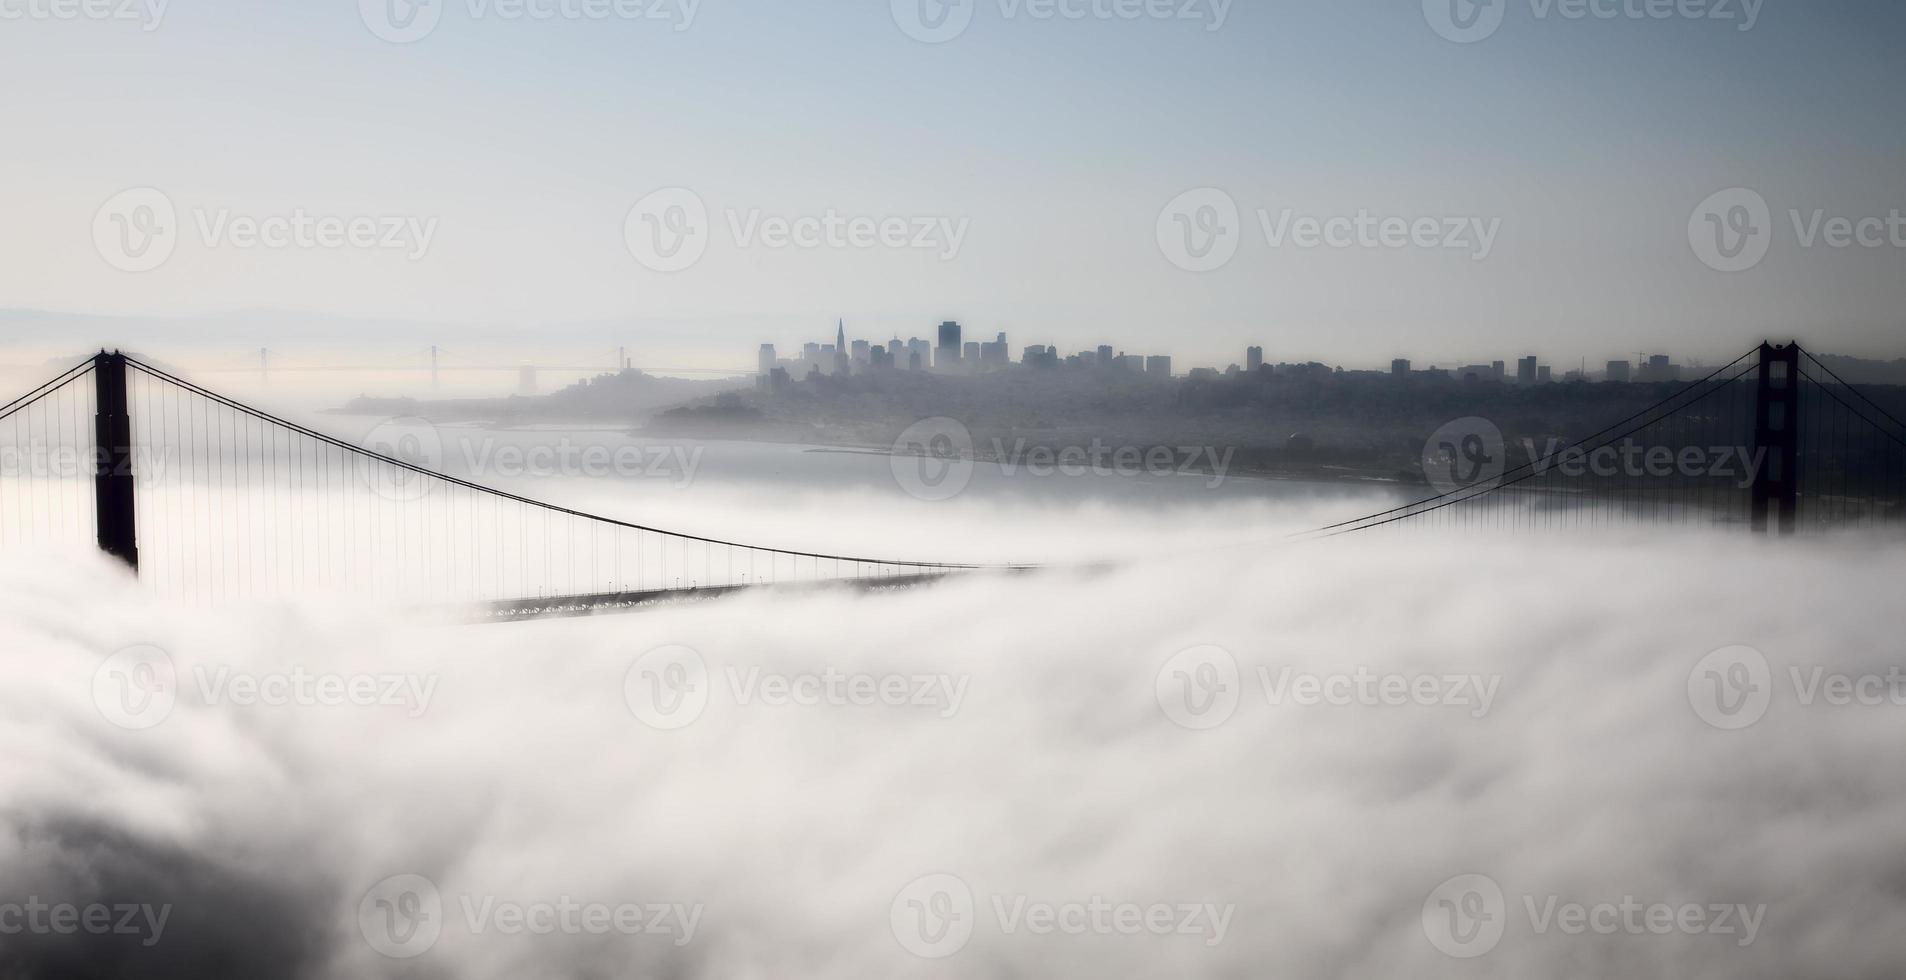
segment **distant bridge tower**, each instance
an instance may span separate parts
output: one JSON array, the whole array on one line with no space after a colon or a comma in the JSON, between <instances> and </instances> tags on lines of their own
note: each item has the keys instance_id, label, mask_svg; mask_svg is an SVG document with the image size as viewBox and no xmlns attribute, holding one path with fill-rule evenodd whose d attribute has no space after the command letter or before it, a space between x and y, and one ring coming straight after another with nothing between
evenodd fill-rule
<instances>
[{"instance_id":1,"label":"distant bridge tower","mask_svg":"<svg viewBox=\"0 0 1906 980\"><path fill-rule=\"evenodd\" d=\"M133 458L125 357L117 352L109 354L103 350L94 359L96 399L95 434L95 483L97 539L101 550L122 560L137 573L138 557L135 512Z\"/></svg>"},{"instance_id":2,"label":"distant bridge tower","mask_svg":"<svg viewBox=\"0 0 1906 980\"><path fill-rule=\"evenodd\" d=\"M1753 482L1751 504L1751 526L1756 533L1767 533L1772 516L1777 515L1779 534L1793 534L1797 528L1800 350L1796 342L1783 347L1763 343L1759 360L1754 446L1767 455Z\"/></svg>"}]
</instances>

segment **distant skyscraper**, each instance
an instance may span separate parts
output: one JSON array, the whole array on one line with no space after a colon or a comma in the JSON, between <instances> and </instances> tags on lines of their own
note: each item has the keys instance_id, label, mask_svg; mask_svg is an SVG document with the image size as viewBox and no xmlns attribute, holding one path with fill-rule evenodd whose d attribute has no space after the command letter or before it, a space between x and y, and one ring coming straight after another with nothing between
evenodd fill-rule
<instances>
[{"instance_id":1,"label":"distant skyscraper","mask_svg":"<svg viewBox=\"0 0 1906 980\"><path fill-rule=\"evenodd\" d=\"M772 373L776 365L776 350L774 344L761 344L759 349L757 366L759 375L765 378Z\"/></svg>"},{"instance_id":2,"label":"distant skyscraper","mask_svg":"<svg viewBox=\"0 0 1906 980\"><path fill-rule=\"evenodd\" d=\"M1506 380L1506 362L1498 360L1492 362L1490 366L1492 375L1494 380L1500 382Z\"/></svg>"},{"instance_id":3,"label":"distant skyscraper","mask_svg":"<svg viewBox=\"0 0 1906 980\"><path fill-rule=\"evenodd\" d=\"M1246 371L1253 373L1257 372L1263 363L1263 348L1259 346L1251 346L1247 348Z\"/></svg>"},{"instance_id":4,"label":"distant skyscraper","mask_svg":"<svg viewBox=\"0 0 1906 980\"><path fill-rule=\"evenodd\" d=\"M978 366L981 358L981 344L977 342L967 342L963 345L962 356L963 367L973 368Z\"/></svg>"},{"instance_id":5,"label":"distant skyscraper","mask_svg":"<svg viewBox=\"0 0 1906 980\"><path fill-rule=\"evenodd\" d=\"M961 326L955 321L948 320L942 323L938 329L938 340L935 353L935 368L939 370L951 370L957 366L961 358Z\"/></svg>"},{"instance_id":6,"label":"distant skyscraper","mask_svg":"<svg viewBox=\"0 0 1906 980\"><path fill-rule=\"evenodd\" d=\"M1099 345L1096 350L1098 363L1102 366L1111 366L1114 361L1114 355L1113 348L1109 345Z\"/></svg>"},{"instance_id":7,"label":"distant skyscraper","mask_svg":"<svg viewBox=\"0 0 1906 980\"><path fill-rule=\"evenodd\" d=\"M1605 379L1610 382L1627 383L1631 378L1631 363L1625 360L1607 362Z\"/></svg>"},{"instance_id":8,"label":"distant skyscraper","mask_svg":"<svg viewBox=\"0 0 1906 980\"><path fill-rule=\"evenodd\" d=\"M1150 356L1145 358L1145 373L1152 377L1168 379L1172 376L1172 360L1169 355L1162 356Z\"/></svg>"},{"instance_id":9,"label":"distant skyscraper","mask_svg":"<svg viewBox=\"0 0 1906 980\"><path fill-rule=\"evenodd\" d=\"M1005 333L999 332L996 341L981 344L979 351L979 363L981 367L994 368L1007 366L1010 361L1009 349Z\"/></svg>"},{"instance_id":10,"label":"distant skyscraper","mask_svg":"<svg viewBox=\"0 0 1906 980\"><path fill-rule=\"evenodd\" d=\"M1553 379L1551 367L1547 366L1538 366L1536 382L1539 385L1544 385L1552 383Z\"/></svg>"},{"instance_id":11,"label":"distant skyscraper","mask_svg":"<svg viewBox=\"0 0 1906 980\"><path fill-rule=\"evenodd\" d=\"M1394 359L1391 363L1391 375L1399 377L1406 376L1411 373L1412 365L1409 359Z\"/></svg>"},{"instance_id":12,"label":"distant skyscraper","mask_svg":"<svg viewBox=\"0 0 1906 980\"><path fill-rule=\"evenodd\" d=\"M851 343L851 355L854 362L860 364L870 364L872 347L869 341L857 339Z\"/></svg>"},{"instance_id":13,"label":"distant skyscraper","mask_svg":"<svg viewBox=\"0 0 1906 980\"><path fill-rule=\"evenodd\" d=\"M1670 355L1652 355L1640 366L1637 379L1642 382L1655 383L1678 380L1679 366L1672 364Z\"/></svg>"},{"instance_id":14,"label":"distant skyscraper","mask_svg":"<svg viewBox=\"0 0 1906 980\"><path fill-rule=\"evenodd\" d=\"M1517 380L1519 385L1529 386L1535 384L1538 364L1538 358L1534 356L1526 356L1518 360Z\"/></svg>"}]
</instances>

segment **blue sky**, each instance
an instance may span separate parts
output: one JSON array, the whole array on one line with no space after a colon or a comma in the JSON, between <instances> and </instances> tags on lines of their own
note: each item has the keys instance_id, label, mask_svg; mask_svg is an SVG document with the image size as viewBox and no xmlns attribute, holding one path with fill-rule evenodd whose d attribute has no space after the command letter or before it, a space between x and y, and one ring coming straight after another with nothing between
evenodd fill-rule
<instances>
[{"instance_id":1,"label":"blue sky","mask_svg":"<svg viewBox=\"0 0 1906 980\"><path fill-rule=\"evenodd\" d=\"M1233 3L1215 31L1209 2L1192 5L1194 20L1040 19L1010 0L974 0L966 32L937 45L907 37L886 1L812 4L702 0L684 31L682 7L662 0L670 21L510 19L474 0L444 0L436 30L411 44L380 40L356 3L171 0L156 25L24 15L0 22L0 127L10 135L0 162L0 307L159 317L250 310L418 321L551 338L579 325L617 324L685 356L725 365L756 342L808 340L844 314L862 335L922 334L945 316L1022 343L1111 344L1221 365L1261 342L1275 359L1473 361L1539 351L1560 363L1655 349L1720 360L1770 332L1849 352L1901 356L1906 247L1803 244L1795 220L1881 218L1906 206L1906 16L1896 3L1765 0L1747 31L1745 0L1726 0L1732 20L1628 16L1648 0L1601 0L1616 17L1571 19L1543 0L1507 0L1495 34L1465 45L1438 36L1422 2ZM435 224L428 250L246 247L205 237L207 223L297 213L338 218L401 217ZM1270 245L1258 219L1293 216L1456 219L1495 224L1493 249ZM820 215L961 222L960 249L776 247L736 239L750 219ZM158 188L177 210L179 242L159 268L126 273L101 256L93 231L102 205L125 188ZM1716 272L1691 248L1690 215L1709 195L1738 185L1766 200L1773 236L1765 259L1743 272ZM624 219L645 194L688 188L708 210L706 254L683 271L656 272L630 253ZM1240 211L1236 255L1213 272L1185 272L1159 241L1161 208L1196 188L1218 188ZM57 0L0 0L0 13L44 9Z\"/></svg>"}]
</instances>

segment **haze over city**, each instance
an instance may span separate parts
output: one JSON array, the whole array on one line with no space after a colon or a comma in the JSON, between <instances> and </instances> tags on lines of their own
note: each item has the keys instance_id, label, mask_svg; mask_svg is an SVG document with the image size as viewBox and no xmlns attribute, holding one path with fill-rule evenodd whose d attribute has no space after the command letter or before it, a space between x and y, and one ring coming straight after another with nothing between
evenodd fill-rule
<instances>
[{"instance_id":1,"label":"haze over city","mask_svg":"<svg viewBox=\"0 0 1906 980\"><path fill-rule=\"evenodd\" d=\"M1891 978L1903 973L1905 778L1888 755L1906 712L1906 276L1906 7L1879 0L901 0L808 4L742 0L0 0L0 670L0 980L145 977L1377 977Z\"/></svg>"}]
</instances>

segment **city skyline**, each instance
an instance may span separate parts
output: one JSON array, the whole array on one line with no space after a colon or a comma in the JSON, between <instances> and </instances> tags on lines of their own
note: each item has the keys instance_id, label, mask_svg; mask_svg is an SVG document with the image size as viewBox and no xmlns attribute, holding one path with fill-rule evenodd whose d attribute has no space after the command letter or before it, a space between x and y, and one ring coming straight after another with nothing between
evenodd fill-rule
<instances>
[{"instance_id":1,"label":"city skyline","mask_svg":"<svg viewBox=\"0 0 1906 980\"><path fill-rule=\"evenodd\" d=\"M1682 381L1684 370L1701 364L1684 365L1671 354L1637 350L1635 360L1609 359L1592 369L1585 358L1575 367L1544 362L1539 354L1518 355L1513 362L1502 360L1466 363L1461 359L1423 364L1411 358L1391 358L1387 370L1309 360L1282 361L1268 356L1262 344L1245 346L1242 361L1189 366L1168 352L1128 351L1115 344L1097 344L1066 355L1056 344L1024 344L1014 359L1006 332L998 331L992 341L966 341L963 325L954 319L940 322L932 339L910 336L904 343L897 334L890 341L876 342L860 337L848 344L845 317L837 319L834 344L806 340L798 345L799 356L781 358L779 345L765 342L757 346L755 376L758 384L780 367L794 381L812 374L835 375L885 369L965 375L1010 367L1099 367L1162 378L1236 375L1257 370L1320 365L1350 374L1440 376L1458 380L1488 380L1525 386L1582 380L1648 383Z\"/></svg>"}]
</instances>

